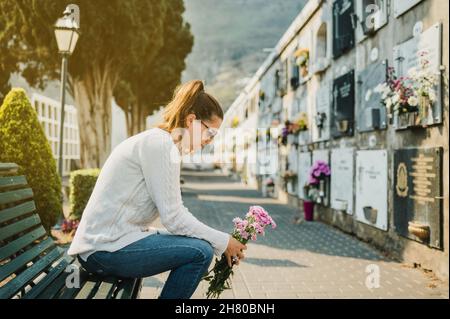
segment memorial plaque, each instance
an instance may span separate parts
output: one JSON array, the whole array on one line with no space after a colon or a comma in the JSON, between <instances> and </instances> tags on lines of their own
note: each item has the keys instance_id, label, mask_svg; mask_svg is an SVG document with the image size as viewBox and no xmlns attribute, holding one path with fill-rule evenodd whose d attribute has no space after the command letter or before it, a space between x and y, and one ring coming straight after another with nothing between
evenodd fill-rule
<instances>
[{"instance_id":1,"label":"memorial plaque","mask_svg":"<svg viewBox=\"0 0 450 319\"><path fill-rule=\"evenodd\" d=\"M344 211L348 214L352 215L354 210L353 203L354 177L354 149L348 148L350 149L334 149L331 153L331 207L337 210Z\"/></svg>"},{"instance_id":2,"label":"memorial plaque","mask_svg":"<svg viewBox=\"0 0 450 319\"><path fill-rule=\"evenodd\" d=\"M395 151L394 158L394 223L396 232L403 236L420 242L436 248L442 248L442 155L443 151L442 148L431 148L429 149L404 149Z\"/></svg>"},{"instance_id":3,"label":"memorial plaque","mask_svg":"<svg viewBox=\"0 0 450 319\"><path fill-rule=\"evenodd\" d=\"M426 70L436 74L441 74L440 67L442 63L442 25L439 23L434 25L420 35L409 40L399 45L394 48L394 67L398 77L407 76L410 70L414 68L420 71L421 59L425 59L430 62ZM435 101L428 112L428 118L427 125L439 124L442 123L442 77L439 75L439 82L435 89L436 95L436 103ZM404 123L396 115L394 118L394 126L398 129L404 129L410 127L409 123Z\"/></svg>"},{"instance_id":4,"label":"memorial plaque","mask_svg":"<svg viewBox=\"0 0 450 319\"><path fill-rule=\"evenodd\" d=\"M278 170L278 160L279 156L278 149L277 145L272 142L266 144L258 143L256 163L258 175L270 175L275 174Z\"/></svg>"},{"instance_id":5,"label":"memorial plaque","mask_svg":"<svg viewBox=\"0 0 450 319\"><path fill-rule=\"evenodd\" d=\"M301 113L306 113L308 117L308 130L302 131L298 133L298 143L299 145L303 145L307 144L311 142L311 127L310 114L308 102L308 93L306 87L307 86L302 86L297 90L296 95L296 100L298 103L297 113L293 116L292 120L297 120L299 117Z\"/></svg>"},{"instance_id":6,"label":"memorial plaque","mask_svg":"<svg viewBox=\"0 0 450 319\"><path fill-rule=\"evenodd\" d=\"M381 129L387 129L387 116L386 107L381 103L382 97L381 93L376 92L375 88L386 81L387 73L387 60L380 63L374 64L371 65L361 72L358 77L358 111L357 130L361 132L366 132Z\"/></svg>"},{"instance_id":7,"label":"memorial plaque","mask_svg":"<svg viewBox=\"0 0 450 319\"><path fill-rule=\"evenodd\" d=\"M311 160L311 153L309 152L302 152L304 153L299 153L298 160L298 197L301 199L305 199L304 192L304 186L308 183L309 175L310 170L312 165Z\"/></svg>"},{"instance_id":8,"label":"memorial plaque","mask_svg":"<svg viewBox=\"0 0 450 319\"><path fill-rule=\"evenodd\" d=\"M328 85L323 85L318 89L316 97L316 109L313 115L312 119L312 125L311 129L313 142L316 142L329 140L330 136L330 118L331 120L330 112L331 100L330 96L331 94L330 89Z\"/></svg>"},{"instance_id":9,"label":"memorial plaque","mask_svg":"<svg viewBox=\"0 0 450 319\"><path fill-rule=\"evenodd\" d=\"M355 43L355 31L353 27L352 17L354 14L354 7L353 0L336 0L333 4L333 55L335 59L341 56L348 51L354 47Z\"/></svg>"},{"instance_id":10,"label":"memorial plaque","mask_svg":"<svg viewBox=\"0 0 450 319\"><path fill-rule=\"evenodd\" d=\"M286 169L293 172L297 174L298 166L298 153L297 148L291 145L289 151L287 158L287 165ZM287 191L288 193L293 195L297 195L297 189L298 183L297 178L291 178L287 183Z\"/></svg>"},{"instance_id":11,"label":"memorial plaque","mask_svg":"<svg viewBox=\"0 0 450 319\"><path fill-rule=\"evenodd\" d=\"M394 16L397 18L403 14L422 1L424 0L394 0L396 1L392 1L394 8Z\"/></svg>"},{"instance_id":12,"label":"memorial plaque","mask_svg":"<svg viewBox=\"0 0 450 319\"><path fill-rule=\"evenodd\" d=\"M361 222L365 223L385 231L388 229L387 198L387 188L388 184L387 171L387 151L383 150L378 150L374 151L358 151L356 155L356 206L355 204L356 219Z\"/></svg>"},{"instance_id":13,"label":"memorial plaque","mask_svg":"<svg viewBox=\"0 0 450 319\"><path fill-rule=\"evenodd\" d=\"M355 86L354 71L352 71L334 80L333 89L333 100L332 123L332 133L333 137L353 136L354 130L354 115L355 93Z\"/></svg>"},{"instance_id":14,"label":"memorial plaque","mask_svg":"<svg viewBox=\"0 0 450 319\"><path fill-rule=\"evenodd\" d=\"M313 150L312 160L313 164L317 161L319 160L324 161L328 164L330 163L329 154L329 150L315 150L314 152Z\"/></svg>"},{"instance_id":15,"label":"memorial plaque","mask_svg":"<svg viewBox=\"0 0 450 319\"><path fill-rule=\"evenodd\" d=\"M290 149L290 151L288 157L288 169L294 171L292 172L296 172L298 168L298 154L299 154L296 148L291 146Z\"/></svg>"}]
</instances>

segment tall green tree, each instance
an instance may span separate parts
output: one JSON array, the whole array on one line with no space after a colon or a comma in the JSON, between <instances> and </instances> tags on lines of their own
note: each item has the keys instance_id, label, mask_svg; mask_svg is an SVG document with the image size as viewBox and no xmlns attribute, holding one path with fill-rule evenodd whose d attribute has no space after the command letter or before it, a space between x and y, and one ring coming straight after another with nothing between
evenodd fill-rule
<instances>
[{"instance_id":1,"label":"tall green tree","mask_svg":"<svg viewBox=\"0 0 450 319\"><path fill-rule=\"evenodd\" d=\"M57 48L53 26L68 4L74 2L81 8L81 36L76 49L69 61L69 79L68 88L75 100L78 110L78 118L80 126L81 156L82 165L87 168L101 167L111 150L111 102L118 83L124 81L124 85L135 91L135 86L128 82L134 79L132 74L127 76L130 70L136 70L136 66L149 65L159 56L166 42L165 36L167 24L178 23L177 19L166 19L172 13L173 3L180 0L166 1L142 0L58 0L0 0L0 53L6 51L7 55L0 55L0 71L9 74L16 71L23 76L32 87L44 88L50 80L59 79L61 59L57 52ZM0 90L7 89L7 82L0 75ZM169 93L171 87L163 87ZM135 96L140 95L132 91Z\"/></svg>"},{"instance_id":2,"label":"tall green tree","mask_svg":"<svg viewBox=\"0 0 450 319\"><path fill-rule=\"evenodd\" d=\"M190 25L184 22L182 16L185 10L184 4L182 0L167 1L168 9L164 19L163 28L163 35L164 43L153 58L147 58L139 62L133 66L128 66L121 75L121 79L115 91L114 95L119 106L125 111L126 117L128 135L134 135L144 130L146 126L146 117L161 106L165 105L171 98L175 87L180 83L182 71L186 68L185 59L192 49L194 41L193 37L190 31ZM152 52L155 48L149 47L147 51Z\"/></svg>"},{"instance_id":3,"label":"tall green tree","mask_svg":"<svg viewBox=\"0 0 450 319\"><path fill-rule=\"evenodd\" d=\"M36 205L36 210L40 217L43 225L48 232L56 222L58 217L62 216L61 195L61 181L56 168L56 163L52 153L51 148L40 123L36 112L31 105L23 89L13 89L6 97L3 104L0 107L0 162L11 162L20 165L20 173L26 176L29 184L33 191Z\"/></svg>"}]
</instances>

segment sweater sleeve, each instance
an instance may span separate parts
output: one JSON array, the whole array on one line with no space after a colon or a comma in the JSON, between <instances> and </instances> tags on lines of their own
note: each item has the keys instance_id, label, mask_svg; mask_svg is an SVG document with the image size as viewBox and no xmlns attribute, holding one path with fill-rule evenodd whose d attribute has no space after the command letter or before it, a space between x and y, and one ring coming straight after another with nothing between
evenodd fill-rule
<instances>
[{"instance_id":1,"label":"sweater sleeve","mask_svg":"<svg viewBox=\"0 0 450 319\"><path fill-rule=\"evenodd\" d=\"M139 160L142 170L148 191L154 202L159 212L162 223L171 234L191 237L206 240L213 246L215 255L221 256L227 247L230 235L212 228L204 224L194 217L184 205L181 197L180 176L180 170L181 158L178 150L169 137L159 137L157 138L147 138L139 145Z\"/></svg>"}]
</instances>

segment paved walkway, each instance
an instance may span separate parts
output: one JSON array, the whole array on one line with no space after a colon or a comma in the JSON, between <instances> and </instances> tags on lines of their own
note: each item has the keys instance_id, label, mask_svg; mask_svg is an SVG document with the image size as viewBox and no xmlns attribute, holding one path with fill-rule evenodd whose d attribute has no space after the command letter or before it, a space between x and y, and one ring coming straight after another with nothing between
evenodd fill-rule
<instances>
[{"instance_id":1,"label":"paved walkway","mask_svg":"<svg viewBox=\"0 0 450 319\"><path fill-rule=\"evenodd\" d=\"M443 283L420 270L387 259L375 249L351 236L347 235L332 227L318 222L304 222L297 224L292 222L298 214L296 209L280 203L273 199L262 198L259 192L216 173L200 173L192 172L185 175L186 182L183 195L185 204L195 216L210 226L229 232L232 230L232 219L237 216L244 216L250 205L260 205L266 208L278 224L278 228L274 230L269 229L265 237L248 245L246 257L235 271L232 289L223 293L222 298L448 298L448 283ZM141 298L157 298L168 275L164 273L145 280ZM202 282L192 298L205 298L206 284Z\"/></svg>"}]
</instances>

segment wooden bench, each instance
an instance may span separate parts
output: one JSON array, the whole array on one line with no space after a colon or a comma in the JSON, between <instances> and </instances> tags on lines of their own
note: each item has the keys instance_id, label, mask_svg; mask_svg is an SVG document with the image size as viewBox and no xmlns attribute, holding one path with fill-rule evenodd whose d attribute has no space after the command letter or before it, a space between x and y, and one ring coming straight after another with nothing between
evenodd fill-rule
<instances>
[{"instance_id":1,"label":"wooden bench","mask_svg":"<svg viewBox=\"0 0 450 319\"><path fill-rule=\"evenodd\" d=\"M48 236L42 225L36 209L32 191L29 187L25 176L18 176L18 165L8 163L0 163L0 299L20 298L27 299L134 299L138 297L142 284L142 279L126 279L106 277L102 278L84 271L77 261L65 254L65 250L56 245L52 238ZM71 288L66 285L66 280L74 276L74 267L79 268L79 287Z\"/></svg>"}]
</instances>

